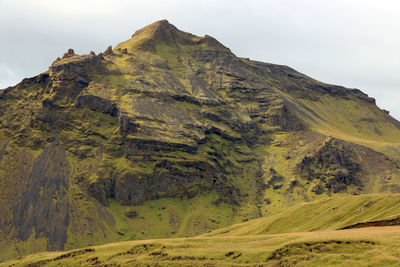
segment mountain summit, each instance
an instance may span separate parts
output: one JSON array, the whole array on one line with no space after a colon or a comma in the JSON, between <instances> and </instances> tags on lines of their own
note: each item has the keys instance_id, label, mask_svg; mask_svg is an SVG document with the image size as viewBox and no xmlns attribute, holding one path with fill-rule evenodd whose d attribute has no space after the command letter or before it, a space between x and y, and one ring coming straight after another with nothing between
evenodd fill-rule
<instances>
[{"instance_id":1,"label":"mountain summit","mask_svg":"<svg viewBox=\"0 0 400 267\"><path fill-rule=\"evenodd\" d=\"M137 31L133 35L131 39L118 45L117 48L126 49L131 52L134 52L138 50L145 50L155 52L156 46L161 45L169 46L171 48L179 49L183 50L192 48L193 49L209 49L224 52L230 52L230 50L222 45L215 39L210 36L199 37L179 30L173 25L166 20L160 20Z\"/></svg>"},{"instance_id":2,"label":"mountain summit","mask_svg":"<svg viewBox=\"0 0 400 267\"><path fill-rule=\"evenodd\" d=\"M288 67L236 57L230 50L210 36L198 37L180 30L163 19L137 31L129 40L99 54L77 55L71 49L61 58L54 61L47 71L0 91L0 260L41 250L61 250L121 240L152 238L193 236L236 223L271 214L298 203L339 195L373 193L400 193L400 123L375 105L375 100L359 90L319 82Z\"/></svg>"}]
</instances>

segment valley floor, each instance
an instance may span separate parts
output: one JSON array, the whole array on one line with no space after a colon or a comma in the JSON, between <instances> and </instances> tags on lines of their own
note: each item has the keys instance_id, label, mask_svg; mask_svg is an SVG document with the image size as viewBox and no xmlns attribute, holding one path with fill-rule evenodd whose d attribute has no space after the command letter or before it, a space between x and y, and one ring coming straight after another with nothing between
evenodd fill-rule
<instances>
[{"instance_id":1,"label":"valley floor","mask_svg":"<svg viewBox=\"0 0 400 267\"><path fill-rule=\"evenodd\" d=\"M387 226L383 227L371 227L354 229L276 234L237 236L202 236L191 238L163 239L120 242L64 252L49 252L31 255L15 260L3 262L0 266L139 266L295 266L398 266L400 262L400 226Z\"/></svg>"}]
</instances>

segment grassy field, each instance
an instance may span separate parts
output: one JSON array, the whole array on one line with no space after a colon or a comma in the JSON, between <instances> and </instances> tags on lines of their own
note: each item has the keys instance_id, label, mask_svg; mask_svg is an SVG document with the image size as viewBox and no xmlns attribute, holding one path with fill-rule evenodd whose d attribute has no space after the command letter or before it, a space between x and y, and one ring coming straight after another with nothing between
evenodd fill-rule
<instances>
[{"instance_id":1,"label":"grassy field","mask_svg":"<svg viewBox=\"0 0 400 267\"><path fill-rule=\"evenodd\" d=\"M35 254L17 260L0 263L0 266L88 266L96 265L106 266L294 266L388 266L398 266L400 259L400 226L368 228L341 230L264 235L200 237L190 238L129 241L110 244L65 252L56 252Z\"/></svg>"},{"instance_id":2,"label":"grassy field","mask_svg":"<svg viewBox=\"0 0 400 267\"><path fill-rule=\"evenodd\" d=\"M337 230L365 222L383 222L400 217L400 195L375 195L347 196L340 196L297 205L281 213L220 229L198 237L143 240L135 241L125 241L64 252L48 252L36 254L1 263L0 266L90 266L95 265L106 266L294 266L398 266L400 259L400 226L369 227L341 230Z\"/></svg>"}]
</instances>

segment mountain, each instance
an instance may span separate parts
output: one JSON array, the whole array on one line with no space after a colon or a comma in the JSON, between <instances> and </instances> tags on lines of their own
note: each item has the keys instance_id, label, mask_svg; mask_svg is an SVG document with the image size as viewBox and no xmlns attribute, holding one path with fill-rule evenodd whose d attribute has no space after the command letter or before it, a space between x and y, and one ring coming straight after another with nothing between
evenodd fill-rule
<instances>
[{"instance_id":1,"label":"mountain","mask_svg":"<svg viewBox=\"0 0 400 267\"><path fill-rule=\"evenodd\" d=\"M53 62L47 71L0 91L0 260L40 251L64 250L123 240L193 236L252 219L279 213L296 204L335 196L400 192L400 123L375 105L375 100L357 89L350 89L317 81L288 67L236 57L229 49L210 36L199 37L179 30L164 19L137 31L129 40L98 54L76 55L72 49Z\"/></svg>"}]
</instances>

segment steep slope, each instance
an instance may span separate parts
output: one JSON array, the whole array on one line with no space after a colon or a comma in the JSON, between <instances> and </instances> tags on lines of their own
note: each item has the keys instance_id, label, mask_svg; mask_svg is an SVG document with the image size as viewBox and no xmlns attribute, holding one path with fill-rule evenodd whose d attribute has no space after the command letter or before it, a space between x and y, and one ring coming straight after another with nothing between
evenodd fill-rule
<instances>
[{"instance_id":1,"label":"steep slope","mask_svg":"<svg viewBox=\"0 0 400 267\"><path fill-rule=\"evenodd\" d=\"M292 207L288 208L277 214L252 220L213 231L202 236L246 236L268 234L273 234L295 232L306 232L326 230L334 230L355 228L359 227L400 225L400 195L396 194L365 194L367 195L349 196L343 195L299 204Z\"/></svg>"},{"instance_id":2,"label":"steep slope","mask_svg":"<svg viewBox=\"0 0 400 267\"><path fill-rule=\"evenodd\" d=\"M199 37L183 32L164 20L157 22L138 31L127 41L98 55L76 55L72 49L51 65L47 71L0 92L0 258L8 258L36 251L68 249L114 241L156 237L191 236L264 215L272 214L297 203L339 194L386 193L400 193L400 123L376 106L374 100L358 90L318 82L288 67L264 63L236 57L232 52L210 36Z\"/></svg>"}]
</instances>

